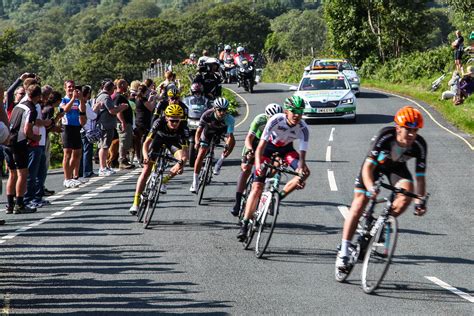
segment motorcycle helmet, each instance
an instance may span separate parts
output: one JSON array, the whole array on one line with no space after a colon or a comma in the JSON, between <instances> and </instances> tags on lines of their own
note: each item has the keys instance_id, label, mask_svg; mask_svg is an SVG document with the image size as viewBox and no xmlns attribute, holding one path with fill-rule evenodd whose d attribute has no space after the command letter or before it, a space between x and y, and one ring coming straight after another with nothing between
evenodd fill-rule
<instances>
[{"instance_id":1,"label":"motorcycle helmet","mask_svg":"<svg viewBox=\"0 0 474 316\"><path fill-rule=\"evenodd\" d=\"M225 45L224 49L226 52L230 52L231 50L231 46L229 45Z\"/></svg>"},{"instance_id":2,"label":"motorcycle helmet","mask_svg":"<svg viewBox=\"0 0 474 316\"><path fill-rule=\"evenodd\" d=\"M278 113L283 113L283 109L280 104L275 103L271 103L267 105L265 109L265 113L268 117L272 117L274 115Z\"/></svg>"},{"instance_id":3,"label":"motorcycle helmet","mask_svg":"<svg viewBox=\"0 0 474 316\"><path fill-rule=\"evenodd\" d=\"M222 97L219 97L214 100L214 108L217 109L225 110L228 109L229 103L226 99Z\"/></svg>"},{"instance_id":4,"label":"motorcycle helmet","mask_svg":"<svg viewBox=\"0 0 474 316\"><path fill-rule=\"evenodd\" d=\"M181 106L180 106L176 104L170 104L172 105L168 105L165 110L165 116L170 117L183 117L184 115L184 111Z\"/></svg>"},{"instance_id":5,"label":"motorcycle helmet","mask_svg":"<svg viewBox=\"0 0 474 316\"><path fill-rule=\"evenodd\" d=\"M420 111L410 106L406 106L402 108L396 113L396 114L394 118L395 123L400 126L402 127L411 128L423 128L424 122L423 117Z\"/></svg>"},{"instance_id":6,"label":"motorcycle helmet","mask_svg":"<svg viewBox=\"0 0 474 316\"><path fill-rule=\"evenodd\" d=\"M244 52L245 51L244 47L240 46L237 48L237 53L239 53L239 54Z\"/></svg>"},{"instance_id":7,"label":"motorcycle helmet","mask_svg":"<svg viewBox=\"0 0 474 316\"><path fill-rule=\"evenodd\" d=\"M178 88L174 85L170 85L167 89L167 96L170 98L178 98L179 96L179 92Z\"/></svg>"},{"instance_id":8,"label":"motorcycle helmet","mask_svg":"<svg viewBox=\"0 0 474 316\"><path fill-rule=\"evenodd\" d=\"M196 83L198 82L191 84L191 93L193 93L193 94L197 92L202 93L203 91L203 87L201 83Z\"/></svg>"},{"instance_id":9,"label":"motorcycle helmet","mask_svg":"<svg viewBox=\"0 0 474 316\"><path fill-rule=\"evenodd\" d=\"M193 60L196 58L196 54L192 53L191 53L189 57L192 61Z\"/></svg>"},{"instance_id":10,"label":"motorcycle helmet","mask_svg":"<svg viewBox=\"0 0 474 316\"><path fill-rule=\"evenodd\" d=\"M305 106L304 101L300 96L293 96L286 99L284 105L284 109L294 113L297 114L302 114Z\"/></svg>"}]
</instances>

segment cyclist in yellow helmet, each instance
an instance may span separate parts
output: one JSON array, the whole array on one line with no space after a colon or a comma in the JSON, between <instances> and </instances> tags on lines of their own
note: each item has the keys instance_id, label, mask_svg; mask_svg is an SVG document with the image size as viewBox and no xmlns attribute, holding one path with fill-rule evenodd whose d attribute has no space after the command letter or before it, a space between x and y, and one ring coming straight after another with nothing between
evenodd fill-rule
<instances>
[{"instance_id":1,"label":"cyclist in yellow helmet","mask_svg":"<svg viewBox=\"0 0 474 316\"><path fill-rule=\"evenodd\" d=\"M174 85L170 84L167 89L167 98L160 101L156 106L154 113L153 121L157 120L159 117L163 116L163 113L168 106L168 105L175 104L179 105L183 110L184 111L184 115L183 119L187 121L188 113L188 109L186 105L180 100L180 92L178 88Z\"/></svg>"},{"instance_id":2,"label":"cyclist in yellow helmet","mask_svg":"<svg viewBox=\"0 0 474 316\"><path fill-rule=\"evenodd\" d=\"M176 175L182 173L184 165L188 157L188 146L189 132L185 116L185 112L179 104L169 104L164 111L164 115L155 121L143 145L142 151L143 153L143 162L144 166L141 174L138 179L133 204L130 209L130 213L134 216L137 212L140 200L140 196L144 189L147 180L152 170L153 165L157 158L157 154L162 146L166 146L179 162L170 169L169 174L164 177L160 192L164 194L167 189L167 182Z\"/></svg>"}]
</instances>

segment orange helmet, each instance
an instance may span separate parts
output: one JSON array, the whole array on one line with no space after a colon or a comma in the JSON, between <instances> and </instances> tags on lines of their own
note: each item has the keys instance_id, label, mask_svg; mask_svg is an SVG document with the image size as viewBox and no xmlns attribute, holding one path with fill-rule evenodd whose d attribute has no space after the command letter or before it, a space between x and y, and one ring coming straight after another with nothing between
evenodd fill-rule
<instances>
[{"instance_id":1,"label":"orange helmet","mask_svg":"<svg viewBox=\"0 0 474 316\"><path fill-rule=\"evenodd\" d=\"M423 117L420 111L410 106L406 106L402 108L396 113L396 114L394 118L395 123L400 126L408 128L423 128L423 126L424 122Z\"/></svg>"}]
</instances>

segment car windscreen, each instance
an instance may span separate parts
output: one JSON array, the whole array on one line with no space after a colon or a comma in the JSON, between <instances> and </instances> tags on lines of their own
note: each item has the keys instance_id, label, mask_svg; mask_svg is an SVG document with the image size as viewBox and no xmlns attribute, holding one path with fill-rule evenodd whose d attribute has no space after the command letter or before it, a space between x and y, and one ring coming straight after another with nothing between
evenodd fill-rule
<instances>
[{"instance_id":1,"label":"car windscreen","mask_svg":"<svg viewBox=\"0 0 474 316\"><path fill-rule=\"evenodd\" d=\"M335 78L334 77L330 78L304 78L301 83L300 90L304 91L315 90L347 90L349 89L345 82L344 77L340 76Z\"/></svg>"}]
</instances>

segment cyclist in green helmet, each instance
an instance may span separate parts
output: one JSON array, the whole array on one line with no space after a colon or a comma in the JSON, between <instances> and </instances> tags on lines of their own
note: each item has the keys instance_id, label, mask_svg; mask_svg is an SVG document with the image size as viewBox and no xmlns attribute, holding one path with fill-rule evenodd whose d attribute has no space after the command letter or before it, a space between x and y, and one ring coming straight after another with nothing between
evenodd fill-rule
<instances>
[{"instance_id":1,"label":"cyclist in green helmet","mask_svg":"<svg viewBox=\"0 0 474 316\"><path fill-rule=\"evenodd\" d=\"M237 236L240 241L244 241L247 235L249 221L252 217L263 190L266 176L266 171L262 170L263 162L271 162L271 158L276 152L281 157L283 162L298 172L304 174L303 180L296 176L287 183L283 189L281 198L285 197L296 189L304 189L305 181L310 174L310 172L305 159L309 141L309 130L307 125L302 118L304 107L304 100L298 96L293 96L286 99L284 105L284 113L275 114L268 120L261 137L255 153L255 179L247 203L244 217L241 228ZM299 151L294 150L293 143L294 140L299 140Z\"/></svg>"}]
</instances>

